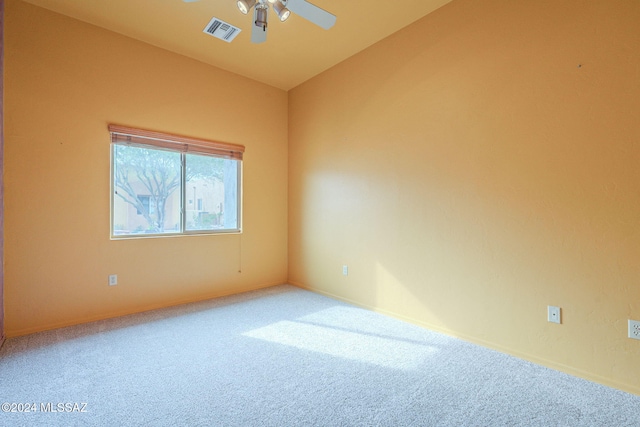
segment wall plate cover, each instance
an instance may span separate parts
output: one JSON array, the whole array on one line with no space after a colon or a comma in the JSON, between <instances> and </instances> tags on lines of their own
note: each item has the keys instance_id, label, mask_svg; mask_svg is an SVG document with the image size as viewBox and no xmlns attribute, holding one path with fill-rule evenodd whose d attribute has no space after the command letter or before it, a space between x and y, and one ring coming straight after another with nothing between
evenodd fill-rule
<instances>
[{"instance_id":1,"label":"wall plate cover","mask_svg":"<svg viewBox=\"0 0 640 427\"><path fill-rule=\"evenodd\" d=\"M629 319L628 322L628 337L632 339L640 340L640 321L637 321Z\"/></svg>"},{"instance_id":2,"label":"wall plate cover","mask_svg":"<svg viewBox=\"0 0 640 427\"><path fill-rule=\"evenodd\" d=\"M560 307L552 306L548 306L548 322L557 323L557 324L561 324L561 311Z\"/></svg>"}]
</instances>

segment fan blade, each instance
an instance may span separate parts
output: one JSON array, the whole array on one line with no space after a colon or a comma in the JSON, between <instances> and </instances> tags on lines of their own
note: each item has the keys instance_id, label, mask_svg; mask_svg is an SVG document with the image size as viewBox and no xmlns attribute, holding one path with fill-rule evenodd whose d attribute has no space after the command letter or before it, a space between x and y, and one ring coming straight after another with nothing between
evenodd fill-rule
<instances>
[{"instance_id":1,"label":"fan blade","mask_svg":"<svg viewBox=\"0 0 640 427\"><path fill-rule=\"evenodd\" d=\"M267 35L267 8L254 8L254 16L252 24L251 42L256 44L265 42Z\"/></svg>"},{"instance_id":2,"label":"fan blade","mask_svg":"<svg viewBox=\"0 0 640 427\"><path fill-rule=\"evenodd\" d=\"M287 0L285 4L286 8L305 19L325 29L331 28L336 23L336 16L304 0Z\"/></svg>"}]
</instances>

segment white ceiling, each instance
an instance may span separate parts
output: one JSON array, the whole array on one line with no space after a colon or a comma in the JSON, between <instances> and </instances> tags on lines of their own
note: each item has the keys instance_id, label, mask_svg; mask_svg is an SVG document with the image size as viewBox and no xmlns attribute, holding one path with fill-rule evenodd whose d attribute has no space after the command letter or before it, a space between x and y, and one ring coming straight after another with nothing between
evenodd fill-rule
<instances>
[{"instance_id":1,"label":"white ceiling","mask_svg":"<svg viewBox=\"0 0 640 427\"><path fill-rule=\"evenodd\" d=\"M336 26L325 30L294 14L283 24L270 12L267 41L261 44L250 43L252 14L242 15L236 7L236 0L200 0L191 4L178 0L23 0L30 3L116 32L285 90L292 88L428 14L451 0L314 0L310 1L337 16ZM241 33L229 44L201 32L213 16L242 29Z\"/></svg>"}]
</instances>

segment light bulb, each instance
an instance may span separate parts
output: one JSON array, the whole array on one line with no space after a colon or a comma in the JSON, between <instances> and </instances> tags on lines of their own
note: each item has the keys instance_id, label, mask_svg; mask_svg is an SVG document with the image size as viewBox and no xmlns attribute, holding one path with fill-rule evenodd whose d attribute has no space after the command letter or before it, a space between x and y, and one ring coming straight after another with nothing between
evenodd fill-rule
<instances>
[{"instance_id":1,"label":"light bulb","mask_svg":"<svg viewBox=\"0 0 640 427\"><path fill-rule=\"evenodd\" d=\"M290 11L286 8L284 7L282 3L278 2L273 5L273 7L281 22L283 22L287 20L287 19L290 15Z\"/></svg>"},{"instance_id":2,"label":"light bulb","mask_svg":"<svg viewBox=\"0 0 640 427\"><path fill-rule=\"evenodd\" d=\"M237 2L237 6L241 13L246 14L248 14L248 12L255 4L255 0L238 0Z\"/></svg>"}]
</instances>

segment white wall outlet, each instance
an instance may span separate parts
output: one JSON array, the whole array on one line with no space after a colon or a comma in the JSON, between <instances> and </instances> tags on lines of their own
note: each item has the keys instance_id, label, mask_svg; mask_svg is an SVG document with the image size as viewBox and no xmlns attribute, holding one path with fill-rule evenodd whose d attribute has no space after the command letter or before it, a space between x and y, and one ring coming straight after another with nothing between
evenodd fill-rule
<instances>
[{"instance_id":1,"label":"white wall outlet","mask_svg":"<svg viewBox=\"0 0 640 427\"><path fill-rule=\"evenodd\" d=\"M557 324L561 324L561 309L560 307L552 306L548 306L548 322L557 323Z\"/></svg>"},{"instance_id":2,"label":"white wall outlet","mask_svg":"<svg viewBox=\"0 0 640 427\"><path fill-rule=\"evenodd\" d=\"M343 265L342 268L342 273L344 276L348 276L348 267L347 265Z\"/></svg>"},{"instance_id":3,"label":"white wall outlet","mask_svg":"<svg viewBox=\"0 0 640 427\"><path fill-rule=\"evenodd\" d=\"M113 275L109 275L108 280L108 282L109 286L113 286L117 285L118 280L117 279L117 275L115 274Z\"/></svg>"},{"instance_id":4,"label":"white wall outlet","mask_svg":"<svg viewBox=\"0 0 640 427\"><path fill-rule=\"evenodd\" d=\"M629 319L628 322L628 337L632 339L640 340L640 321L637 321Z\"/></svg>"}]
</instances>

